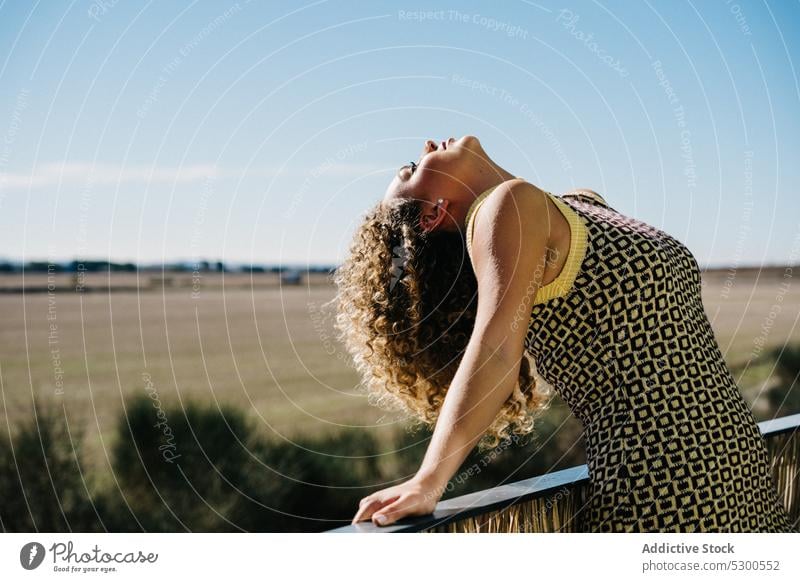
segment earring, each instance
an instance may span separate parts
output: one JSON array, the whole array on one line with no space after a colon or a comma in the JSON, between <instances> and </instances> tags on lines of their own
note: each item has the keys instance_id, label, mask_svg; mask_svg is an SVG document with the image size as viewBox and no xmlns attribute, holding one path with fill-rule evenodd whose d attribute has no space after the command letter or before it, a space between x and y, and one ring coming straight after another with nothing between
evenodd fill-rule
<instances>
[{"instance_id":1,"label":"earring","mask_svg":"<svg viewBox=\"0 0 800 582\"><path fill-rule=\"evenodd\" d=\"M438 204L440 204L440 206L443 202L443 199L439 198L438 200Z\"/></svg>"}]
</instances>

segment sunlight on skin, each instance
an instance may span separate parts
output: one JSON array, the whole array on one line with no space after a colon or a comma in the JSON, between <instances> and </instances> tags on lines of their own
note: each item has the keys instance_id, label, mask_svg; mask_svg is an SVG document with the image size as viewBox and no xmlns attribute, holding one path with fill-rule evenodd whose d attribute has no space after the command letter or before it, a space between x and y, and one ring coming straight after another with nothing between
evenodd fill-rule
<instances>
[{"instance_id":1,"label":"sunlight on skin","mask_svg":"<svg viewBox=\"0 0 800 582\"><path fill-rule=\"evenodd\" d=\"M463 230L467 211L476 197L485 190L516 177L493 161L484 150L478 138L472 135L466 135L458 139L452 137L437 144L433 139L425 141L418 161L401 166L386 190L383 202L398 198L415 198L423 204L421 222L424 229L429 230L441 227L446 230Z\"/></svg>"}]
</instances>

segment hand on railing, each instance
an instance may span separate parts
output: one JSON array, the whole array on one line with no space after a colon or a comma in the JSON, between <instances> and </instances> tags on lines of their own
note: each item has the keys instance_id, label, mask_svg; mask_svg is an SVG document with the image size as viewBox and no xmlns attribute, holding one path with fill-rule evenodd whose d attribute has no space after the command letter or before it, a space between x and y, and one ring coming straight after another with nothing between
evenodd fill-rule
<instances>
[{"instance_id":1,"label":"hand on railing","mask_svg":"<svg viewBox=\"0 0 800 582\"><path fill-rule=\"evenodd\" d=\"M375 492L361 500L358 511L350 524L355 524L360 521L372 518L373 524L382 526L389 525L406 516L425 515L433 512L443 492L444 488L422 478L415 477L404 483Z\"/></svg>"}]
</instances>

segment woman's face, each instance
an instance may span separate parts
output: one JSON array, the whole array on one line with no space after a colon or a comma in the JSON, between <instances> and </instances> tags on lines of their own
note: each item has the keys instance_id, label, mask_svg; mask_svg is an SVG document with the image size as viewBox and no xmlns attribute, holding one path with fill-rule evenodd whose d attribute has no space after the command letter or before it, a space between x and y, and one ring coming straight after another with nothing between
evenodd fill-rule
<instances>
[{"instance_id":1,"label":"woman's face","mask_svg":"<svg viewBox=\"0 0 800 582\"><path fill-rule=\"evenodd\" d=\"M438 143L428 139L423 146L419 160L401 167L387 189L384 200L395 198L413 198L434 203L439 198L451 196L458 192L470 189L470 181L478 160L477 156L485 156L477 136L465 135L459 139L451 138Z\"/></svg>"}]
</instances>

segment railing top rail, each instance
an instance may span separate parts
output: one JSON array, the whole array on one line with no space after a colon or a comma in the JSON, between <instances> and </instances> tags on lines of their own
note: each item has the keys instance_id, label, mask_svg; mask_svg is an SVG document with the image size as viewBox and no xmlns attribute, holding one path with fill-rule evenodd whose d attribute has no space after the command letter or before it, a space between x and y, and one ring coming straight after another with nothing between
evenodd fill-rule
<instances>
[{"instance_id":1,"label":"railing top rail","mask_svg":"<svg viewBox=\"0 0 800 582\"><path fill-rule=\"evenodd\" d=\"M760 422L759 427L762 433L765 437L774 436L780 434L797 430L800 426L800 413L788 416L782 417Z\"/></svg>"},{"instance_id":2,"label":"railing top rail","mask_svg":"<svg viewBox=\"0 0 800 582\"><path fill-rule=\"evenodd\" d=\"M408 533L419 532L470 517L484 514L514 505L532 499L546 496L564 487L573 487L584 484L589 480L588 468L586 464L562 470L441 501L437 505L433 513L423 516L406 517L389 526L375 526L370 520L329 530L325 533ZM775 436L797 430L800 426L800 414L793 415L760 422L758 426L765 437Z\"/></svg>"}]
</instances>

